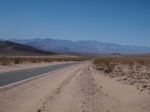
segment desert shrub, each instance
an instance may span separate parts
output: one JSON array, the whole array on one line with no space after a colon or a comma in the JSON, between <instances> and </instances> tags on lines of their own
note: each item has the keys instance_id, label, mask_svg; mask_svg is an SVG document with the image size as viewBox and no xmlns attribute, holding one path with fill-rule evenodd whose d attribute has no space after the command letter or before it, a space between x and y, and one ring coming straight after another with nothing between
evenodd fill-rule
<instances>
[{"instance_id":1,"label":"desert shrub","mask_svg":"<svg viewBox=\"0 0 150 112\"><path fill-rule=\"evenodd\" d=\"M144 66L150 68L150 59L146 58L138 59L140 58L128 57L118 57L104 58L100 57L102 58L98 58L93 61L93 62L96 67L96 69L100 70L104 70L103 71L108 73L113 71L114 70L116 65L121 65L119 64L124 65L131 67L129 68L132 69L136 66L135 65L139 67L142 66Z\"/></svg>"},{"instance_id":2,"label":"desert shrub","mask_svg":"<svg viewBox=\"0 0 150 112\"><path fill-rule=\"evenodd\" d=\"M31 59L31 63L36 63L39 62L35 59Z\"/></svg>"},{"instance_id":3,"label":"desert shrub","mask_svg":"<svg viewBox=\"0 0 150 112\"><path fill-rule=\"evenodd\" d=\"M22 64L22 59L21 58L18 58L14 59L14 64Z\"/></svg>"},{"instance_id":4,"label":"desert shrub","mask_svg":"<svg viewBox=\"0 0 150 112\"><path fill-rule=\"evenodd\" d=\"M137 62L137 63L144 66L150 67L150 60L146 59L148 60L142 60L142 59Z\"/></svg>"},{"instance_id":5,"label":"desert shrub","mask_svg":"<svg viewBox=\"0 0 150 112\"><path fill-rule=\"evenodd\" d=\"M96 59L92 62L97 66L95 67L99 70L102 70L107 73L109 73L113 71L115 65L112 59L110 58L99 58L97 59Z\"/></svg>"},{"instance_id":6,"label":"desert shrub","mask_svg":"<svg viewBox=\"0 0 150 112\"><path fill-rule=\"evenodd\" d=\"M31 57L27 57L19 56L18 57L12 56L1 56L0 59L0 64L4 66L7 66L12 64L10 63L16 64L20 64L28 62L30 63L34 63L47 62L60 61L58 62L65 61L81 61L88 60L88 58L78 57L73 58L75 57L61 57L63 58L59 57L58 58L56 57L57 58L45 57L33 57L35 56Z\"/></svg>"},{"instance_id":7,"label":"desert shrub","mask_svg":"<svg viewBox=\"0 0 150 112\"><path fill-rule=\"evenodd\" d=\"M7 66L11 65L11 60L10 59L5 57L1 57L0 62L2 66Z\"/></svg>"}]
</instances>

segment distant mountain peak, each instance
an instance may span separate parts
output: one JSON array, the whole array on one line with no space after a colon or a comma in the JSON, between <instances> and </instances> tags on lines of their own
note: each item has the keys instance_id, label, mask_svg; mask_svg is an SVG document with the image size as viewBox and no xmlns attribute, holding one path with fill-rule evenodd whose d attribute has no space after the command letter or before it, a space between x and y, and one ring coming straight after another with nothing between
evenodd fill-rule
<instances>
[{"instance_id":1,"label":"distant mountain peak","mask_svg":"<svg viewBox=\"0 0 150 112\"><path fill-rule=\"evenodd\" d=\"M33 46L33 47L48 51L51 51L59 53L77 53L98 54L109 54L114 53L127 54L131 54L150 53L150 48L148 47L142 47L127 45L122 45L111 43L106 43L93 40L89 40L85 41L81 40L76 41L66 40L53 39L49 38L44 39L40 38L36 38L36 39L18 39L13 40L13 41L28 45Z\"/></svg>"}]
</instances>

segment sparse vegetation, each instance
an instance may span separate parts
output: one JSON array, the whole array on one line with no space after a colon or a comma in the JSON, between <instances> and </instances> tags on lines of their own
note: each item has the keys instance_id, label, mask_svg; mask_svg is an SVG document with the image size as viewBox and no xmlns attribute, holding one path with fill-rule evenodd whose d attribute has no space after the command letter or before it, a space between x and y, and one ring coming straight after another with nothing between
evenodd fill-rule
<instances>
[{"instance_id":1,"label":"sparse vegetation","mask_svg":"<svg viewBox=\"0 0 150 112\"><path fill-rule=\"evenodd\" d=\"M117 80L130 85L134 85L141 91L148 90L150 94L150 59L148 58L142 58L144 59L138 58L119 58L113 57L115 58L98 58L93 61L94 65L94 66L96 69L105 73L112 78L118 77L117 78Z\"/></svg>"},{"instance_id":2,"label":"sparse vegetation","mask_svg":"<svg viewBox=\"0 0 150 112\"><path fill-rule=\"evenodd\" d=\"M14 64L22 64L22 62L21 58L18 58L14 59Z\"/></svg>"},{"instance_id":3,"label":"sparse vegetation","mask_svg":"<svg viewBox=\"0 0 150 112\"><path fill-rule=\"evenodd\" d=\"M110 58L98 58L100 59L95 59L93 63L95 64L97 69L100 70L102 70L107 73L113 72L112 71L114 67L114 64L112 59Z\"/></svg>"},{"instance_id":4,"label":"sparse vegetation","mask_svg":"<svg viewBox=\"0 0 150 112\"><path fill-rule=\"evenodd\" d=\"M104 70L103 71L108 73L113 71L115 67L116 66L120 64L124 65L128 65L128 66L132 67L136 64L140 66L143 66L150 67L150 59L148 58L142 58L144 59L138 58L126 58L112 57L111 58L107 57L103 58L105 57L100 57L102 58L98 58L94 59L93 63L95 64L96 69L100 70Z\"/></svg>"},{"instance_id":5,"label":"sparse vegetation","mask_svg":"<svg viewBox=\"0 0 150 112\"><path fill-rule=\"evenodd\" d=\"M1 57L0 60L1 65L3 66L7 66L11 65L11 63L10 59L9 59L6 57Z\"/></svg>"},{"instance_id":6,"label":"sparse vegetation","mask_svg":"<svg viewBox=\"0 0 150 112\"><path fill-rule=\"evenodd\" d=\"M59 57L58 58L56 57L57 58L45 57L40 56L42 57L33 57L35 56L29 57L20 57L22 56L18 57L5 56L1 56L3 57L0 57L0 64L3 66L8 66L12 64L20 64L28 62L31 63L36 63L45 62L49 62L60 61L58 62L65 61L82 61L87 60L87 58L81 57L61 57L63 58Z\"/></svg>"}]
</instances>

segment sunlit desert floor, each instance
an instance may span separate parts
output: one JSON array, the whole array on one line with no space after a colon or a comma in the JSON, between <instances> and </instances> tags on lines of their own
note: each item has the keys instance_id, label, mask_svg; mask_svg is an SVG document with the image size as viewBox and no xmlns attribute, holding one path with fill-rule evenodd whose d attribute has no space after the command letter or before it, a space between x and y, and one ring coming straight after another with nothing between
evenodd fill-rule
<instances>
[{"instance_id":1,"label":"sunlit desert floor","mask_svg":"<svg viewBox=\"0 0 150 112\"><path fill-rule=\"evenodd\" d=\"M78 64L58 70L47 75L33 80L22 84L21 85L12 87L8 89L0 89L0 112L150 112L150 94L146 91L142 91L134 85L123 83L122 81L118 81L118 77L110 77L110 76L98 71L99 70L94 69L92 62L85 62L87 63Z\"/></svg>"}]
</instances>

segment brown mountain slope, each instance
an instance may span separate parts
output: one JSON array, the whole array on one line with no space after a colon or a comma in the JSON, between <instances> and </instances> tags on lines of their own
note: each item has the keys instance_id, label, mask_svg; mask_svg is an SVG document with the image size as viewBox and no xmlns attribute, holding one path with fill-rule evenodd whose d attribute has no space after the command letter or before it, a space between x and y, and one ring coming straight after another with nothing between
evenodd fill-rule
<instances>
[{"instance_id":1,"label":"brown mountain slope","mask_svg":"<svg viewBox=\"0 0 150 112\"><path fill-rule=\"evenodd\" d=\"M33 47L21 44L15 43L16 42L6 41L0 41L0 55L48 55L55 54L55 53L47 51L44 51Z\"/></svg>"}]
</instances>

